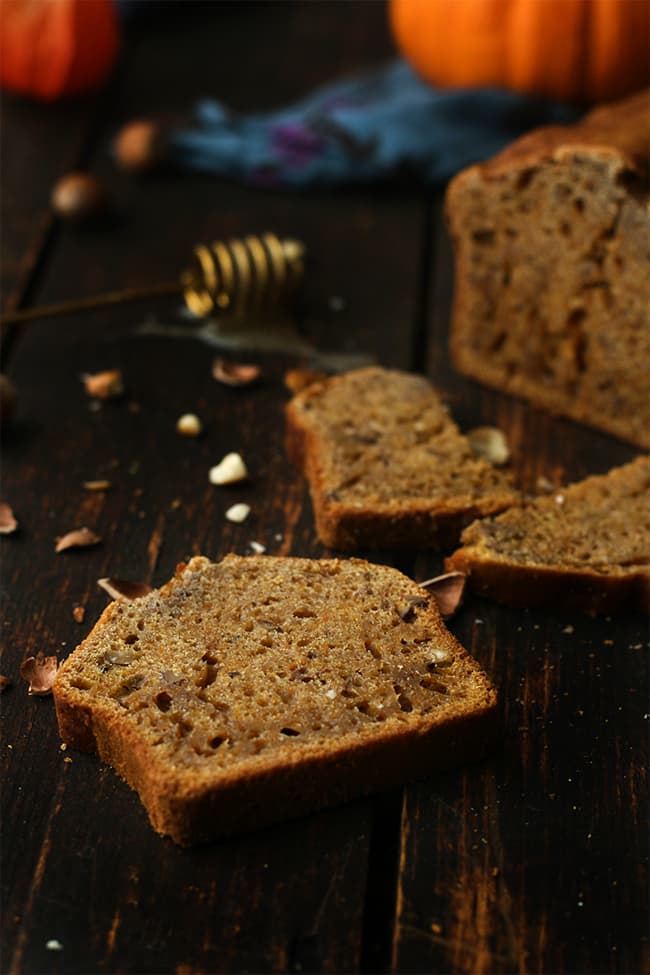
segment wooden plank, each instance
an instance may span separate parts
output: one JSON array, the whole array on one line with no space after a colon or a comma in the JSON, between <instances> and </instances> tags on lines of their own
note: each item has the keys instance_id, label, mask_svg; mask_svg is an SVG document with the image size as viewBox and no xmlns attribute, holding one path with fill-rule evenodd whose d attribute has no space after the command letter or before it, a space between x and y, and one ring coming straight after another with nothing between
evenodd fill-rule
<instances>
[{"instance_id":1,"label":"wooden plank","mask_svg":"<svg viewBox=\"0 0 650 975\"><path fill-rule=\"evenodd\" d=\"M189 853L154 835L136 797L93 758L60 751L51 700L28 699L17 674L21 658L38 650L66 654L86 633L107 601L95 583L104 574L163 582L180 559L200 550L216 559L227 551L248 552L254 539L273 553L320 555L305 484L288 465L283 449L283 372L294 356L253 355L265 372L260 386L236 391L216 384L209 373L214 350L196 340L139 334L137 327L147 315L174 326L184 325L175 301L158 299L141 308L105 310L22 328L8 363L19 390L19 414L6 446L4 490L21 523L20 533L5 540L5 672L18 684L3 696L3 772L12 789L2 790L4 835L21 837L21 843L4 844L4 967L11 971L345 971L384 962L389 945L375 934L375 921L391 912L390 899L366 898L369 854L381 844L384 817L373 823L373 801L365 801ZM167 278L179 271L194 242L269 228L305 239L312 263L306 280L304 325L323 349L367 353L382 360L407 364L416 316L421 207L417 196L386 195L379 203L367 192L317 192L296 196L248 190L205 177L166 175L137 182L114 171L106 152L116 126L132 114L182 104L209 88L243 107L255 107L261 88L250 72L250 5L197 5L180 19L150 20L128 65L91 163L119 201L121 218L99 230L64 228L44 268L34 300L42 302ZM263 98L278 102L339 71L387 52L384 13L380 5L349 5L355 16L344 38L330 4L257 4L259 64L274 65ZM122 368L128 393L122 401L90 409L79 375L112 366ZM231 449L242 451L252 475L246 486L219 490L208 483L209 468ZM55 555L54 537L83 521L104 538L98 548ZM179 438L173 424L183 412L196 411L205 422L205 435L197 441ZM251 517L239 527L224 520L224 510L236 499L251 503ZM113 486L105 493L87 493L81 482L106 477ZM292 59L276 55L300 45L305 67L298 77ZM71 618L75 602L86 607L86 621L80 625ZM64 944L60 953L46 948L52 938Z\"/></svg>"},{"instance_id":2,"label":"wooden plank","mask_svg":"<svg viewBox=\"0 0 650 975\"><path fill-rule=\"evenodd\" d=\"M0 101L3 131L12 135L0 140L0 165L3 176L3 192L0 199L0 216L3 230L0 242L0 292L3 310L15 309L27 298L41 254L52 237L56 222L50 210L50 196L53 185L61 175L79 166L89 139L98 97L94 96L58 105L54 112L50 106L3 94Z\"/></svg>"},{"instance_id":3,"label":"wooden plank","mask_svg":"<svg viewBox=\"0 0 650 975\"><path fill-rule=\"evenodd\" d=\"M617 623L522 612L507 614L478 599L471 599L452 629L489 671L500 691L504 725L503 746L490 761L409 791L404 820L398 927L393 970L463 972L643 972L647 970L647 717L644 713L647 694L646 626L640 619Z\"/></svg>"},{"instance_id":4,"label":"wooden plank","mask_svg":"<svg viewBox=\"0 0 650 975\"><path fill-rule=\"evenodd\" d=\"M647 722L648 714L647 621L640 617L593 620L561 612L539 613L508 610L471 595L450 627L488 671L499 689L504 728L503 747L486 763L407 790L400 853L400 875L392 970L398 972L644 972L648 970ZM452 253L440 220L433 252L428 366L464 429L487 422L503 428L512 444L515 474L526 489L532 489L541 474L557 483L607 469L632 457L634 449L595 432L527 408L523 403L464 380L453 371L447 353L448 319L452 286ZM433 575L442 562L423 554L415 568L418 579Z\"/></svg>"}]
</instances>

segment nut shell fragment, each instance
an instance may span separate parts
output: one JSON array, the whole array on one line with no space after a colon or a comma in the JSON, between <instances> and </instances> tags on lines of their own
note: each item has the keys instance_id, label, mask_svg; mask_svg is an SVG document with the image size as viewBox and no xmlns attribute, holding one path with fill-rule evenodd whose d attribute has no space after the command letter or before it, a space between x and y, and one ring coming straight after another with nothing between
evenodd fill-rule
<instances>
[{"instance_id":1,"label":"nut shell fragment","mask_svg":"<svg viewBox=\"0 0 650 975\"><path fill-rule=\"evenodd\" d=\"M116 578L106 577L98 580L98 585L113 599L121 599L129 601L145 595L152 591L152 587L146 583L129 581Z\"/></svg>"},{"instance_id":2,"label":"nut shell fragment","mask_svg":"<svg viewBox=\"0 0 650 975\"><path fill-rule=\"evenodd\" d=\"M444 574L425 581L418 583L421 587L428 590L433 596L438 606L441 616L446 619L453 615L461 605L465 587L466 577L464 573L457 571Z\"/></svg>"},{"instance_id":3,"label":"nut shell fragment","mask_svg":"<svg viewBox=\"0 0 650 975\"><path fill-rule=\"evenodd\" d=\"M235 387L249 385L258 380L261 374L261 370L259 366L252 364L246 364L231 362L220 357L214 360L212 368L212 374L214 379L226 385Z\"/></svg>"},{"instance_id":4,"label":"nut shell fragment","mask_svg":"<svg viewBox=\"0 0 650 975\"><path fill-rule=\"evenodd\" d=\"M9 534L15 532L18 526L18 523L9 504L5 502L0 502L0 534Z\"/></svg>"},{"instance_id":5,"label":"nut shell fragment","mask_svg":"<svg viewBox=\"0 0 650 975\"><path fill-rule=\"evenodd\" d=\"M87 395L94 399L107 400L119 397L124 393L124 388L121 370L106 370L101 372L93 374L83 374L82 379Z\"/></svg>"},{"instance_id":6,"label":"nut shell fragment","mask_svg":"<svg viewBox=\"0 0 650 975\"><path fill-rule=\"evenodd\" d=\"M20 669L21 675L29 684L28 694L35 696L45 696L51 694L54 680L58 667L58 662L56 656L46 656L39 652L35 657L31 656L23 660Z\"/></svg>"},{"instance_id":7,"label":"nut shell fragment","mask_svg":"<svg viewBox=\"0 0 650 975\"><path fill-rule=\"evenodd\" d=\"M83 528L75 529L58 538L55 550L58 553L70 548L94 546L102 541L101 537L91 530L86 527L81 527Z\"/></svg>"}]
</instances>

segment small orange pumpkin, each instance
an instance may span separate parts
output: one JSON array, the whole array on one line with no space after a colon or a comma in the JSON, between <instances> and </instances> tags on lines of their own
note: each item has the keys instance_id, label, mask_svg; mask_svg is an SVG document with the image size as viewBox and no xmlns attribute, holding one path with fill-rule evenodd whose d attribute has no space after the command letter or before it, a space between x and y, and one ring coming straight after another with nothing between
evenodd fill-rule
<instances>
[{"instance_id":1,"label":"small orange pumpkin","mask_svg":"<svg viewBox=\"0 0 650 975\"><path fill-rule=\"evenodd\" d=\"M650 0L391 0L390 15L393 34L403 55L423 78L439 86L454 87L494 86L522 92L587 103L610 100L647 86L650 80Z\"/></svg>"},{"instance_id":2,"label":"small orange pumpkin","mask_svg":"<svg viewBox=\"0 0 650 975\"><path fill-rule=\"evenodd\" d=\"M117 13L112 0L0 0L0 86L18 93L45 100L76 94L95 88L105 80L117 57L120 39Z\"/></svg>"}]
</instances>

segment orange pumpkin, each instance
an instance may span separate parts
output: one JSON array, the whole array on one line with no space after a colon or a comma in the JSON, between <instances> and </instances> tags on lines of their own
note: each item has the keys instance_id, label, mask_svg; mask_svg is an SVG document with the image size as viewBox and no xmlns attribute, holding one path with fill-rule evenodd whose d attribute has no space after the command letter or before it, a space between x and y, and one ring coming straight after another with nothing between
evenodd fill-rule
<instances>
[{"instance_id":1,"label":"orange pumpkin","mask_svg":"<svg viewBox=\"0 0 650 975\"><path fill-rule=\"evenodd\" d=\"M116 59L119 47L119 28L117 14L112 0L0 0L0 86L25 95L47 100L80 93L96 87L106 78Z\"/></svg>"},{"instance_id":2,"label":"orange pumpkin","mask_svg":"<svg viewBox=\"0 0 650 975\"><path fill-rule=\"evenodd\" d=\"M391 0L390 15L393 33L400 51L423 78L439 86L458 87L490 86L588 103L610 100L647 86L650 80L650 0Z\"/></svg>"}]
</instances>

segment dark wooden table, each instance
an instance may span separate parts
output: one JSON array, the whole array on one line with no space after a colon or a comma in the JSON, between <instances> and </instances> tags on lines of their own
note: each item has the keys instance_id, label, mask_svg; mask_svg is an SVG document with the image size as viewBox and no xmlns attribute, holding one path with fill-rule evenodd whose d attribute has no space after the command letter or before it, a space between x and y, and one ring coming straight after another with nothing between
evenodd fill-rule
<instances>
[{"instance_id":1,"label":"dark wooden table","mask_svg":"<svg viewBox=\"0 0 650 975\"><path fill-rule=\"evenodd\" d=\"M2 670L14 683L2 696L2 972L450 972L639 973L648 971L647 621L638 618L592 620L562 613L514 612L470 596L450 627L490 673L499 689L507 734L488 762L232 840L185 852L154 834L135 794L95 757L60 751L52 699L29 697L18 673L23 658L41 651L64 658L88 631L107 601L96 580L107 575L162 583L188 554L246 553L256 540L273 553L328 555L316 539L306 485L288 464L283 448L283 372L300 360L292 354L242 354L263 366L264 382L245 391L221 387L210 377L214 349L195 339L140 333L143 320L183 326L177 300L164 299L23 325L5 337L3 367L19 388L17 418L4 443L2 496L14 505L20 532L2 539ZM463 428L489 422L507 431L520 483L531 488L541 475L559 484L631 459L633 448L568 422L557 420L454 375L446 352L453 265L439 197L418 187L290 194L255 191L212 178L169 174L137 180L115 170L109 145L118 126L135 115L186 109L198 95L213 94L244 111L278 106L337 75L392 56L384 9L378 2L165 5L134 30L115 81L104 94L50 108L6 98L2 118L2 284L5 309L174 278L196 242L270 229L305 240L310 255L300 324L321 350L369 356L385 364L426 372L439 385ZM61 225L48 213L48 196L55 178L77 166L87 166L110 186L118 215L109 225L83 230ZM113 366L123 369L128 396L92 412L79 376ZM229 450L240 450L252 468L251 484L231 494L208 484L207 470ZM363 553L421 579L440 570L439 554ZM55 555L54 537L84 523L104 537L98 548ZM194 442L175 434L175 420L184 411L198 412L206 423L206 436ZM240 526L224 520L225 507L239 498L251 504L251 517ZM101 477L113 482L106 493L85 492L82 482ZM85 623L73 620L73 605L86 607Z\"/></svg>"}]
</instances>

